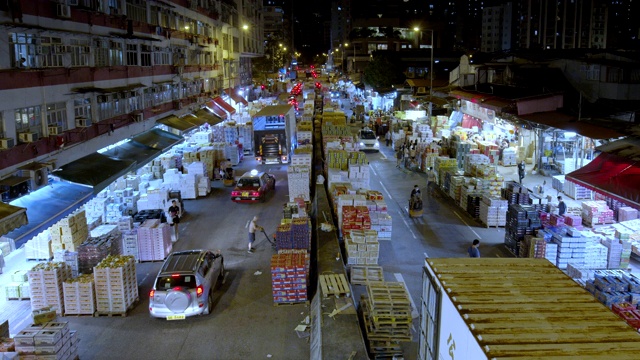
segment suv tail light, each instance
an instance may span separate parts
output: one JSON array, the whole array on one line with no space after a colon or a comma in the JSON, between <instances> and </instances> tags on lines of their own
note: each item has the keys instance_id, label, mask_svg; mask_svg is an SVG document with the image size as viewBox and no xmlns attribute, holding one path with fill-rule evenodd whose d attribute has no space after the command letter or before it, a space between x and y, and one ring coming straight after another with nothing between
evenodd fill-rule
<instances>
[{"instance_id":1,"label":"suv tail light","mask_svg":"<svg viewBox=\"0 0 640 360\"><path fill-rule=\"evenodd\" d=\"M250 193L250 196L255 197L260 196L260 193L256 191L254 191Z\"/></svg>"},{"instance_id":2,"label":"suv tail light","mask_svg":"<svg viewBox=\"0 0 640 360\"><path fill-rule=\"evenodd\" d=\"M237 191L232 191L231 195L234 196L240 196L241 194L241 192Z\"/></svg>"},{"instance_id":3,"label":"suv tail light","mask_svg":"<svg viewBox=\"0 0 640 360\"><path fill-rule=\"evenodd\" d=\"M196 289L196 293L198 298L202 296L203 292L203 287L202 285L198 285Z\"/></svg>"},{"instance_id":4,"label":"suv tail light","mask_svg":"<svg viewBox=\"0 0 640 360\"><path fill-rule=\"evenodd\" d=\"M155 290L151 290L149 294L150 299L153 299L155 294Z\"/></svg>"}]
</instances>

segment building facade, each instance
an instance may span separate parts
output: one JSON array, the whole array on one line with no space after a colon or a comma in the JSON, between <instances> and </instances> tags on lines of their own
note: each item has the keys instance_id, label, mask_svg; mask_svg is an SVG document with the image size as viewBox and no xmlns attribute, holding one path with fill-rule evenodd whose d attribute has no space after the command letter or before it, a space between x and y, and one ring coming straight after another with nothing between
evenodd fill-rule
<instances>
[{"instance_id":1,"label":"building facade","mask_svg":"<svg viewBox=\"0 0 640 360\"><path fill-rule=\"evenodd\" d=\"M98 149L154 127L156 120L171 115L181 116L197 110L213 96L251 83L250 58L262 55L262 2L254 0L198 0L152 1L130 0L9 1L9 6L0 9L3 54L0 58L0 128L0 179L13 175L21 164L38 161L54 163L56 168Z\"/></svg>"}]
</instances>

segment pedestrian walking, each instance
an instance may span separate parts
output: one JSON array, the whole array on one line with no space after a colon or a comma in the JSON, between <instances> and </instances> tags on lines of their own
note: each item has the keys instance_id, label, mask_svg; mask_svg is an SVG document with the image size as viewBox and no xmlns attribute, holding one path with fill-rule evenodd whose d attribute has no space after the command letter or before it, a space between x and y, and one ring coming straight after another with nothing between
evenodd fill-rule
<instances>
[{"instance_id":1,"label":"pedestrian walking","mask_svg":"<svg viewBox=\"0 0 640 360\"><path fill-rule=\"evenodd\" d=\"M427 193L433 196L436 184L436 180L437 176L433 167L429 167L427 173Z\"/></svg>"},{"instance_id":2,"label":"pedestrian walking","mask_svg":"<svg viewBox=\"0 0 640 360\"><path fill-rule=\"evenodd\" d=\"M474 258L480 258L480 254L479 247L480 242L478 239L474 239L476 240L473 240L472 244L468 249L468 251L469 257Z\"/></svg>"},{"instance_id":3,"label":"pedestrian walking","mask_svg":"<svg viewBox=\"0 0 640 360\"><path fill-rule=\"evenodd\" d=\"M180 207L177 202L177 200L172 200L172 204L168 209L169 216L171 220L170 226L171 225L174 229L174 241L177 241L179 238L179 230L178 232L179 227L178 225L180 222L181 211Z\"/></svg>"},{"instance_id":4,"label":"pedestrian walking","mask_svg":"<svg viewBox=\"0 0 640 360\"><path fill-rule=\"evenodd\" d=\"M391 143L391 141L392 135L390 130L388 130L385 134L385 138L386 146L389 147Z\"/></svg>"},{"instance_id":5,"label":"pedestrian walking","mask_svg":"<svg viewBox=\"0 0 640 360\"><path fill-rule=\"evenodd\" d=\"M518 165L518 169L519 181L521 185L522 183L522 181L525 176L525 163L523 159Z\"/></svg>"},{"instance_id":6,"label":"pedestrian walking","mask_svg":"<svg viewBox=\"0 0 640 360\"><path fill-rule=\"evenodd\" d=\"M558 201L558 208L559 216L563 216L566 212L566 205L561 196L559 196L557 197Z\"/></svg>"},{"instance_id":7,"label":"pedestrian walking","mask_svg":"<svg viewBox=\"0 0 640 360\"><path fill-rule=\"evenodd\" d=\"M396 154L397 163L396 167L399 168L402 163L404 150L403 147L401 147L397 149Z\"/></svg>"},{"instance_id":8,"label":"pedestrian walking","mask_svg":"<svg viewBox=\"0 0 640 360\"><path fill-rule=\"evenodd\" d=\"M262 227L257 224L259 218L256 214L256 216L254 216L249 225L248 242L248 252L251 253L255 251L255 248L253 248L253 244L255 240L255 232L258 231L262 231L263 229Z\"/></svg>"}]
</instances>

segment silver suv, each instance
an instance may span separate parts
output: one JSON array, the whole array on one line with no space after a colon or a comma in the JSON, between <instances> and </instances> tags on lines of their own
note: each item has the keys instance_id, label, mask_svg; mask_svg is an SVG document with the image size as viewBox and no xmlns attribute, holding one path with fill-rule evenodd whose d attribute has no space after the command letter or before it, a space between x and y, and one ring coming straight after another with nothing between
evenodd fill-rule
<instances>
[{"instance_id":1,"label":"silver suv","mask_svg":"<svg viewBox=\"0 0 640 360\"><path fill-rule=\"evenodd\" d=\"M207 250L190 250L171 253L164 262L157 276L149 296L149 309L151 317L162 318L169 320L181 320L193 315L205 315L211 313L213 305L213 291L224 276L224 267L223 256Z\"/></svg>"}]
</instances>

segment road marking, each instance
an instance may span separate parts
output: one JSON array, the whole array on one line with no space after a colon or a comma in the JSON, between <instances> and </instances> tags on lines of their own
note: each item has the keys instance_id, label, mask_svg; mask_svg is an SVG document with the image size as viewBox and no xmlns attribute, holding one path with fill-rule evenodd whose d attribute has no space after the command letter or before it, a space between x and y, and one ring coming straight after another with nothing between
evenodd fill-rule
<instances>
[{"instance_id":1,"label":"road marking","mask_svg":"<svg viewBox=\"0 0 640 360\"><path fill-rule=\"evenodd\" d=\"M375 172L375 168L376 167L372 166L370 167L372 172L373 172L376 177L378 176L376 170Z\"/></svg>"},{"instance_id":2,"label":"road marking","mask_svg":"<svg viewBox=\"0 0 640 360\"><path fill-rule=\"evenodd\" d=\"M411 312L412 318L417 318L419 315L416 306L404 280L404 279L401 273L394 273L394 276L398 282L401 282L405 288L410 300L412 310Z\"/></svg>"},{"instance_id":3,"label":"road marking","mask_svg":"<svg viewBox=\"0 0 640 360\"><path fill-rule=\"evenodd\" d=\"M414 239L417 239L416 235L415 235L405 218L404 214L401 214L403 221L411 233Z\"/></svg>"},{"instance_id":4,"label":"road marking","mask_svg":"<svg viewBox=\"0 0 640 360\"><path fill-rule=\"evenodd\" d=\"M380 153L382 158L385 160L387 160L387 157L386 156L383 152L379 151L379 153Z\"/></svg>"},{"instance_id":5,"label":"road marking","mask_svg":"<svg viewBox=\"0 0 640 360\"><path fill-rule=\"evenodd\" d=\"M141 281L141 283L144 283L146 279L147 279L150 274L148 273L146 273L144 277Z\"/></svg>"},{"instance_id":6,"label":"road marking","mask_svg":"<svg viewBox=\"0 0 640 360\"><path fill-rule=\"evenodd\" d=\"M468 225L456 211L453 211L456 216L466 225L469 229L470 230L476 235L477 239L482 240L482 238L471 228L472 227Z\"/></svg>"},{"instance_id":7,"label":"road marking","mask_svg":"<svg viewBox=\"0 0 640 360\"><path fill-rule=\"evenodd\" d=\"M393 197L392 197L387 189L384 184L381 181L379 182L385 192L389 198L389 199L393 200Z\"/></svg>"}]
</instances>

